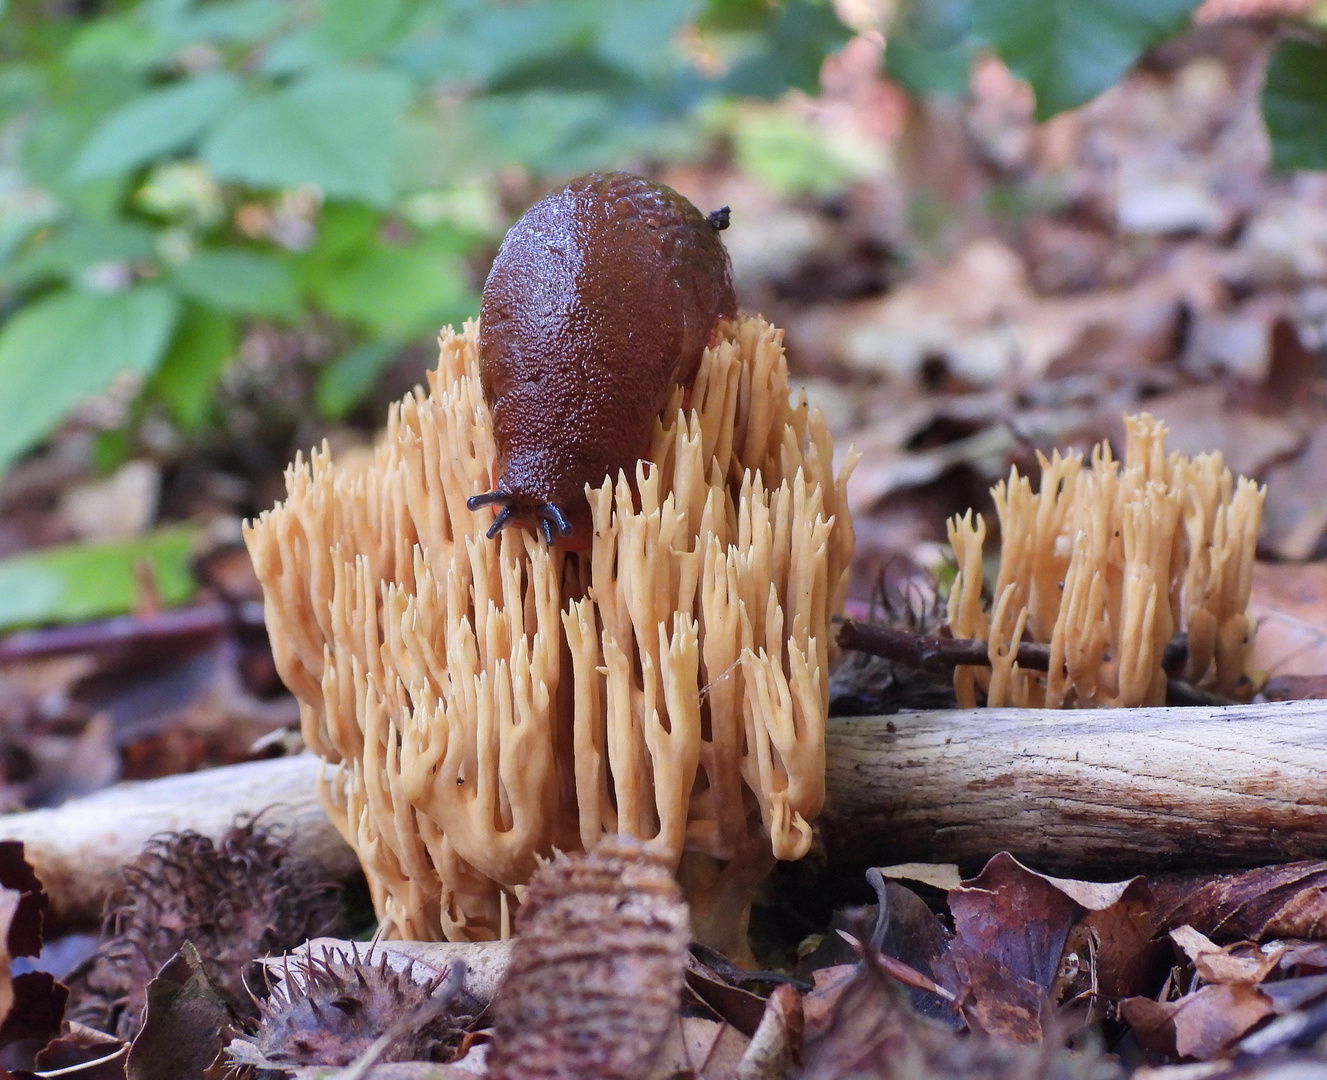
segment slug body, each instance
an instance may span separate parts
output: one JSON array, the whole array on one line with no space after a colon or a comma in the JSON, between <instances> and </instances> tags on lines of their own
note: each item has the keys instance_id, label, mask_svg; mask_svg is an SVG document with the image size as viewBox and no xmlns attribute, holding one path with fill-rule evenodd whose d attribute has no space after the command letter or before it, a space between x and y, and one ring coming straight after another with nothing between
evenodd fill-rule
<instances>
[{"instance_id":1,"label":"slug body","mask_svg":"<svg viewBox=\"0 0 1327 1080\"><path fill-rule=\"evenodd\" d=\"M611 173L585 175L534 205L508 232L484 286L478 347L482 388L492 413L497 449L494 490L469 499L471 510L494 504L500 508L489 535L512 523L537 526L548 541L579 549L590 545L591 524L585 488L625 469L629 477L649 443L654 421L676 384L690 387L718 319L737 314L729 261L717 232L728 222L724 210L706 217L677 192L631 174Z\"/></svg>"}]
</instances>

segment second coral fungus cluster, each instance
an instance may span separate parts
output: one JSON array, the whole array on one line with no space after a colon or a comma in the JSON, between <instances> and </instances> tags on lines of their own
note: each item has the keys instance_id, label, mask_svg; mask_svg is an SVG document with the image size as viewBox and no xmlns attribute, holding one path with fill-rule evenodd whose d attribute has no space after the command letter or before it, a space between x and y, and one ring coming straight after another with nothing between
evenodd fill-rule
<instances>
[{"instance_id":1,"label":"second coral fungus cluster","mask_svg":"<svg viewBox=\"0 0 1327 1080\"><path fill-rule=\"evenodd\" d=\"M1242 476L1236 483L1219 452L1191 458L1165 451L1166 426L1147 414L1128 418L1125 462L1115 461L1107 444L1097 446L1086 465L1080 453L1043 458L1040 492L1015 470L993 490L1003 538L1000 565L989 614L982 609L982 551L986 528L981 516L951 519L948 532L959 570L949 601L949 624L955 636L989 641L991 669L960 667L954 677L960 706L974 707L980 687L990 706L1077 707L1164 705L1168 675L1162 663L1166 647L1179 630L1187 634L1186 678L1193 684L1233 697L1250 697L1264 678L1252 668L1253 621L1247 612L1255 547L1265 489ZM1046 672L1022 669L1015 659L1021 642L1049 643L1050 661Z\"/></svg>"},{"instance_id":2,"label":"second coral fungus cluster","mask_svg":"<svg viewBox=\"0 0 1327 1080\"><path fill-rule=\"evenodd\" d=\"M563 553L519 529L484 538L491 516L466 509L466 496L487 490L496 447L477 372L474 328L444 334L430 385L397 405L371 460L341 467L324 451L290 468L287 500L253 524L247 539L266 594L268 624L280 673L301 702L304 738L329 764L324 788L329 814L362 858L379 912L399 936L481 939L504 935L539 854L591 849L603 834L624 833L654 843L684 880L700 937L740 950L741 919L706 932L706 901L740 912L742 890L773 860L805 855L824 794L824 727L828 703L829 619L842 603L853 540L845 499L846 470L834 476L831 441L818 411L790 398L781 332L756 318L721 325L719 343L707 351L684 412L681 388L663 412L636 476L609 478L590 495L595 539L588 555Z\"/></svg>"}]
</instances>

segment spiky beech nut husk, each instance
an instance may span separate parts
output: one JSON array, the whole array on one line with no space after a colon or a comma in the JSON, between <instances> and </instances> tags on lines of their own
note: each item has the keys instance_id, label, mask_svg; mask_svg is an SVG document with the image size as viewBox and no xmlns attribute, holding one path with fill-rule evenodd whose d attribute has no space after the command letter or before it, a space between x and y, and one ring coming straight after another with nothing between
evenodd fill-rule
<instances>
[{"instance_id":1,"label":"spiky beech nut husk","mask_svg":"<svg viewBox=\"0 0 1327 1080\"><path fill-rule=\"evenodd\" d=\"M609 836L588 855L562 856L536 871L521 908L508 971L493 1004L494 1043L489 1059L489 1080L636 1080L649 1074L678 1007L690 937L689 911L671 874L666 853L627 836Z\"/></svg>"},{"instance_id":2,"label":"spiky beech nut husk","mask_svg":"<svg viewBox=\"0 0 1327 1080\"><path fill-rule=\"evenodd\" d=\"M377 1060L387 1062L416 1061L444 1062L453 1058L465 1033L472 1028L483 1006L461 992L465 967L456 964L440 972L418 972L413 961L400 970L393 969L385 950L375 960L372 947L363 956L326 948L318 957L308 952L287 958L268 997L258 1003L259 1021L251 1034L235 1039L226 1050L233 1063L271 1069L301 1066L347 1066L361 1057L385 1033L395 1035Z\"/></svg>"},{"instance_id":3,"label":"spiky beech nut husk","mask_svg":"<svg viewBox=\"0 0 1327 1080\"><path fill-rule=\"evenodd\" d=\"M339 885L325 881L319 866L291 853L286 840L252 821L238 822L218 842L192 831L156 836L124 870L121 884L107 897L100 948L71 977L70 1019L131 1040L141 1026L147 984L187 939L197 948L209 978L241 1021L257 1016L245 983L261 976L255 959L286 952L313 937L333 932L340 920Z\"/></svg>"}]
</instances>

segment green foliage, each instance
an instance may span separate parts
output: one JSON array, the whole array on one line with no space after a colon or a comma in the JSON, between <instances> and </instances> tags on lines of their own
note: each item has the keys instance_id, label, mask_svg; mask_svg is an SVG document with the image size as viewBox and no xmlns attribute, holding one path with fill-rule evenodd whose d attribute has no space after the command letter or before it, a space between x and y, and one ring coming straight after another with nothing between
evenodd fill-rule
<instances>
[{"instance_id":1,"label":"green foliage","mask_svg":"<svg viewBox=\"0 0 1327 1080\"><path fill-rule=\"evenodd\" d=\"M958 96L966 91L971 62L980 49L990 49L1034 89L1039 120L1082 105L1118 81L1135 64L1144 51L1184 30L1200 0L903 0L887 41L886 68L900 84L917 96ZM1279 45L1268 71L1263 107L1277 168L1325 168L1327 163L1327 52L1322 43L1291 39Z\"/></svg>"},{"instance_id":2,"label":"green foliage","mask_svg":"<svg viewBox=\"0 0 1327 1080\"><path fill-rule=\"evenodd\" d=\"M47 623L73 622L128 613L137 602L145 570L149 572L158 595L168 607L186 603L196 590L189 563L197 537L193 530L167 529L134 541L50 547L0 560L0 631Z\"/></svg>"},{"instance_id":3,"label":"green foliage","mask_svg":"<svg viewBox=\"0 0 1327 1080\"><path fill-rule=\"evenodd\" d=\"M36 2L17 6L0 19L0 164L17 195L0 199L0 378L0 472L47 436L75 405L131 372L144 388L129 417L154 409L191 434L213 422L217 385L252 320L273 320L296 327L331 319L347 349L320 374L314 402L329 417L348 413L402 348L477 313L474 252L495 240L503 223L466 193L495 188L498 172L517 163L548 184L587 168L640 167L703 149L714 104L738 94L779 95L791 85L814 89L821 60L849 36L825 0L312 0L116 0L92 16L54 15ZM697 69L681 43L699 35L727 70L708 76ZM130 433L105 432L97 451L109 462L133 450Z\"/></svg>"},{"instance_id":4,"label":"green foliage","mask_svg":"<svg viewBox=\"0 0 1327 1080\"><path fill-rule=\"evenodd\" d=\"M386 70L368 71L346 68L316 72L272 93L252 96L227 115L202 145L202 160L217 177L261 189L313 184L330 197L361 199L375 206L389 206L394 193L389 173L395 134L411 94L406 77Z\"/></svg>"},{"instance_id":5,"label":"green foliage","mask_svg":"<svg viewBox=\"0 0 1327 1080\"><path fill-rule=\"evenodd\" d=\"M397 350L392 343L384 341L372 341L353 349L339 357L323 370L316 387L316 404L323 414L333 418L342 418L371 390L380 375L395 357Z\"/></svg>"},{"instance_id":6,"label":"green foliage","mask_svg":"<svg viewBox=\"0 0 1327 1080\"><path fill-rule=\"evenodd\" d=\"M1182 31L1200 0L980 0L971 6L972 34L992 47L1015 74L1027 80L1035 90L1039 120L1080 105L1115 83L1131 68L1145 49Z\"/></svg>"},{"instance_id":7,"label":"green foliage","mask_svg":"<svg viewBox=\"0 0 1327 1080\"><path fill-rule=\"evenodd\" d=\"M236 319L214 308L188 302L183 309L177 331L169 351L149 386L150 393L164 404L177 423L188 433L203 429L212 414L214 386L238 349L239 333Z\"/></svg>"},{"instance_id":8,"label":"green foliage","mask_svg":"<svg viewBox=\"0 0 1327 1080\"><path fill-rule=\"evenodd\" d=\"M217 73L184 81L143 94L108 117L85 144L74 164L72 176L75 180L107 177L128 171L162 156L188 148L241 94L241 83L230 73Z\"/></svg>"},{"instance_id":9,"label":"green foliage","mask_svg":"<svg viewBox=\"0 0 1327 1080\"><path fill-rule=\"evenodd\" d=\"M1262 97L1262 107L1272 142L1274 166L1279 169L1327 169L1327 46L1320 42L1285 40L1276 50L1269 65Z\"/></svg>"},{"instance_id":10,"label":"green foliage","mask_svg":"<svg viewBox=\"0 0 1327 1080\"><path fill-rule=\"evenodd\" d=\"M271 255L232 248L199 252L172 270L172 281L182 294L200 303L227 313L293 319L299 314L300 300L295 281L282 261Z\"/></svg>"},{"instance_id":11,"label":"green foliage","mask_svg":"<svg viewBox=\"0 0 1327 1080\"><path fill-rule=\"evenodd\" d=\"M149 376L159 365L168 347L177 316L178 301L170 292L158 285L142 285L117 294L101 295L74 290L59 291L29 305L8 321L0 332L0 469L41 440L82 399L103 392L121 375Z\"/></svg>"}]
</instances>

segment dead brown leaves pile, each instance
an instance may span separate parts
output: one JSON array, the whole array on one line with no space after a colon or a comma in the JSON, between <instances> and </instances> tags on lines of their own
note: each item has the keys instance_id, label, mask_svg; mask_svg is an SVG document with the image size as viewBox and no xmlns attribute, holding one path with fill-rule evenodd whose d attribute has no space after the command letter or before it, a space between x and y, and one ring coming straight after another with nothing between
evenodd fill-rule
<instances>
[{"instance_id":1,"label":"dead brown leaves pile","mask_svg":"<svg viewBox=\"0 0 1327 1080\"><path fill-rule=\"evenodd\" d=\"M1327 862L1302 862L1225 875L1177 875L1103 883L1051 877L1001 853L968 880L949 865L910 864L869 871L877 905L840 913L832 933L788 975L738 970L715 953L689 945L689 920L679 891L657 853L634 839L613 837L589 855L561 856L539 870L524 901L515 941L467 944L312 942L289 957L271 959L249 985L264 1002L246 1013L233 1002L233 981L263 949L257 943L222 964L185 940L138 993L147 1006L131 1042L62 1018L65 989L47 975L25 974L6 984L17 1003L0 1029L0 1065L22 1078L67 1068L93 1080L217 1080L231 1061L239 1076L399 1080L556 1080L960 1080L1116 1080L1125 1076L1169 1080L1211 1076L1273 1077L1286 1064L1327 1068ZM11 953L36 950L41 894L18 851L0 850ZM180 914L165 914L161 926L180 924Z\"/></svg>"}]
</instances>

